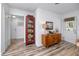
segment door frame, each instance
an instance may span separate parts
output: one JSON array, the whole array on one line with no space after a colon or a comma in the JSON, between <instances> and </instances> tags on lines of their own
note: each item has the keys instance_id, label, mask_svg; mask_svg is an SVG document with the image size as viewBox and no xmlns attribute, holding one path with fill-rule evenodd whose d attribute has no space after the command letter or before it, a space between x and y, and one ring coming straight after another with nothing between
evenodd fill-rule
<instances>
[{"instance_id":1,"label":"door frame","mask_svg":"<svg viewBox=\"0 0 79 59\"><path fill-rule=\"evenodd\" d=\"M76 44L77 38L77 23L78 25L77 21L77 17L75 16L68 16L70 17L66 17L63 19L73 17L75 18L75 24L76 28L75 29L75 33L74 33L76 38L75 39L75 43L73 44ZM63 28L64 32L64 37L65 37L65 30L66 32L65 25L65 21L64 23L64 30ZM71 42L70 41L70 43L71 43ZM65 39L65 38L64 38L64 39Z\"/></svg>"},{"instance_id":2,"label":"door frame","mask_svg":"<svg viewBox=\"0 0 79 59\"><path fill-rule=\"evenodd\" d=\"M25 17L24 16L16 15L10 14L11 18L11 23L12 21L12 16L16 16L23 17L24 23L25 21ZM13 38L12 37L12 30L11 33L11 43L13 39L17 40L16 39L16 38L17 37ZM25 34L25 24L23 24L24 29L23 27L24 30L24 32ZM25 43L25 35L24 35L23 40ZM11 25L12 27L12 24ZM15 30L16 32L16 29Z\"/></svg>"}]
</instances>

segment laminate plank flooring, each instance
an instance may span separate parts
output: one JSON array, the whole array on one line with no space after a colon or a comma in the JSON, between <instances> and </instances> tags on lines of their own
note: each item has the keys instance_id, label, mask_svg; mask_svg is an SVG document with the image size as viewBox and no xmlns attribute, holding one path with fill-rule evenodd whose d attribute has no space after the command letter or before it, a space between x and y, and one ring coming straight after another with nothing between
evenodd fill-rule
<instances>
[{"instance_id":1,"label":"laminate plank flooring","mask_svg":"<svg viewBox=\"0 0 79 59\"><path fill-rule=\"evenodd\" d=\"M50 48L45 48L44 46L40 47L36 47L35 44L33 44L26 46L25 45L23 42L24 41L20 41L16 44L17 43L13 43L3 55L4 56L76 56L76 53L79 53L79 51L76 52L76 46L73 44L66 41L61 41L60 44L56 44L49 47Z\"/></svg>"}]
</instances>

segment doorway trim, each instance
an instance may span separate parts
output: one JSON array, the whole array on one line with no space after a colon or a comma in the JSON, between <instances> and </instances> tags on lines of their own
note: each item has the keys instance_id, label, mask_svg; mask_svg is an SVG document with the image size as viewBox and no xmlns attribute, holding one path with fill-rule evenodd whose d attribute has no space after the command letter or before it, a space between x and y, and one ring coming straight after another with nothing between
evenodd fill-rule
<instances>
[{"instance_id":1,"label":"doorway trim","mask_svg":"<svg viewBox=\"0 0 79 59\"><path fill-rule=\"evenodd\" d=\"M76 39L75 37L75 41L74 44L76 44L77 38L77 23L78 25L77 21L77 17L75 16L68 16L70 17L65 17L64 20L67 18L69 18L74 17L75 19L75 26L76 26L74 31L75 35ZM65 33L66 32L65 25L65 21L63 21L64 23L64 30L63 28L64 32L64 38L66 36ZM72 42L71 41L71 43L72 43Z\"/></svg>"}]
</instances>

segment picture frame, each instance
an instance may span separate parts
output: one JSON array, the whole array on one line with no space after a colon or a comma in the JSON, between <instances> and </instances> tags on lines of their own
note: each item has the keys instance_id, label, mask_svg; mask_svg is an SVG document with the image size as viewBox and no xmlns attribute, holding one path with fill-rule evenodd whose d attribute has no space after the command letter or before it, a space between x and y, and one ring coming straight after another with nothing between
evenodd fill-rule
<instances>
[{"instance_id":1,"label":"picture frame","mask_svg":"<svg viewBox=\"0 0 79 59\"><path fill-rule=\"evenodd\" d=\"M46 22L47 27L46 30L53 30L53 22L47 21Z\"/></svg>"}]
</instances>

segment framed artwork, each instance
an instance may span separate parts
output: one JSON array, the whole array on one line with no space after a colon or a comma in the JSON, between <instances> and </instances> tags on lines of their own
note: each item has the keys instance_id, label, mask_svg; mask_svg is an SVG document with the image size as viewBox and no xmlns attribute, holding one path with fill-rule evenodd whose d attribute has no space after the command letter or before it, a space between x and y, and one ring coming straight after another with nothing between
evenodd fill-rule
<instances>
[{"instance_id":1,"label":"framed artwork","mask_svg":"<svg viewBox=\"0 0 79 59\"><path fill-rule=\"evenodd\" d=\"M47 26L46 30L53 30L53 22L46 21L46 26Z\"/></svg>"}]
</instances>

